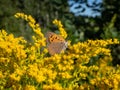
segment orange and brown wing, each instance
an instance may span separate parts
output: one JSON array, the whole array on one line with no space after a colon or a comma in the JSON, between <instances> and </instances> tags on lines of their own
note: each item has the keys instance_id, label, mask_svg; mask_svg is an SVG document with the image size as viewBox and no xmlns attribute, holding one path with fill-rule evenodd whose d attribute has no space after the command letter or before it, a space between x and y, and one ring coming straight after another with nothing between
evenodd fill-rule
<instances>
[{"instance_id":1,"label":"orange and brown wing","mask_svg":"<svg viewBox=\"0 0 120 90\"><path fill-rule=\"evenodd\" d=\"M67 47L65 42L54 42L50 44L49 43L48 50L50 55L59 54L61 51L66 49L66 47Z\"/></svg>"},{"instance_id":2,"label":"orange and brown wing","mask_svg":"<svg viewBox=\"0 0 120 90\"><path fill-rule=\"evenodd\" d=\"M63 38L59 35L56 34L52 32L47 32L46 35L46 39L48 44L52 43L53 42L64 42L65 41L64 38Z\"/></svg>"}]
</instances>

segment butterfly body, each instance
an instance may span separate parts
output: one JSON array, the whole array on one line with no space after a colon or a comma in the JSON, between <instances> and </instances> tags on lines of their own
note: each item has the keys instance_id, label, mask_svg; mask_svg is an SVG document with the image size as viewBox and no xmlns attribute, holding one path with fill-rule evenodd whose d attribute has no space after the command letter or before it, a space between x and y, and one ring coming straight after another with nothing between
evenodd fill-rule
<instances>
[{"instance_id":1,"label":"butterfly body","mask_svg":"<svg viewBox=\"0 0 120 90\"><path fill-rule=\"evenodd\" d=\"M52 32L47 32L46 37L48 50L50 55L59 54L61 51L66 49L67 47L67 41L65 41L65 39L61 37L61 36L56 34Z\"/></svg>"}]
</instances>

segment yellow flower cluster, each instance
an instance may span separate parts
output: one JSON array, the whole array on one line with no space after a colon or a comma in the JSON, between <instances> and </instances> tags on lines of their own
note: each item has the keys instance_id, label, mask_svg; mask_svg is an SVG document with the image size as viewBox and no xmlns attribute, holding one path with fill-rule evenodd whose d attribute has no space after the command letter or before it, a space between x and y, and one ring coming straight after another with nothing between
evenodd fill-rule
<instances>
[{"instance_id":1,"label":"yellow flower cluster","mask_svg":"<svg viewBox=\"0 0 120 90\"><path fill-rule=\"evenodd\" d=\"M12 80L16 81L20 81L20 79L24 72L23 71L21 67L23 64L24 66L24 61L26 58L27 57L26 52L24 49L25 49L26 42L22 37L16 38L12 35L14 34L9 34L9 35L4 31L6 30L1 30L0 33L0 66L1 74L1 78L0 82L3 84L0 85L0 89L2 89L5 85L9 86L10 83L9 81L12 81ZM13 82L10 84L15 83ZM7 81L4 80L6 79ZM9 83L7 83L8 81Z\"/></svg>"},{"instance_id":2,"label":"yellow flower cluster","mask_svg":"<svg viewBox=\"0 0 120 90\"><path fill-rule=\"evenodd\" d=\"M30 26L37 35L36 37L34 36L33 35L34 42L35 40L34 44L36 47L36 49L38 49L43 46L47 46L46 45L45 39L46 40L42 32L41 31L40 25L36 23L36 22L32 16L31 15L27 15L23 13L16 13L15 16L17 18L21 18L27 21Z\"/></svg>"},{"instance_id":3,"label":"yellow flower cluster","mask_svg":"<svg viewBox=\"0 0 120 90\"><path fill-rule=\"evenodd\" d=\"M35 28L36 27L35 20L30 16L29 15L29 20L27 15L19 13L18 14L17 12L16 17L21 17L30 23L31 22L30 26L31 26L34 30L39 32L35 37L34 35L35 40L34 44L29 43L22 38L23 37L15 38L13 34L7 34L4 29L0 31L0 84L0 89L3 90L9 89L18 90L16 89L23 90L75 90L91 90L100 89L104 90L105 89L110 90L108 89L119 90L120 88L120 66L118 65L115 67L112 66L112 58L110 49L106 47L110 44L119 44L119 42L117 39L109 40L90 40L83 42L79 42L75 44L71 45L69 45L68 50L64 51L66 53L56 54L53 56L49 56L45 53L47 53L46 47L44 47L46 42L45 41L45 36L40 32L42 31ZM57 27L59 27L63 28L63 27L60 21ZM44 49L40 52L38 52L40 48ZM44 43L44 44L42 44L37 46L38 43ZM58 20L53 22L58 23ZM65 33L61 34L65 36Z\"/></svg>"},{"instance_id":4,"label":"yellow flower cluster","mask_svg":"<svg viewBox=\"0 0 120 90\"><path fill-rule=\"evenodd\" d=\"M24 90L36 90L35 87L30 85L26 85L24 88Z\"/></svg>"},{"instance_id":5,"label":"yellow flower cluster","mask_svg":"<svg viewBox=\"0 0 120 90\"><path fill-rule=\"evenodd\" d=\"M90 82L92 86L96 86L100 88L105 88L103 89L107 88L105 89L109 88L110 90L110 88L115 90L119 90L120 88L119 83L120 85L120 66L118 71L117 69L117 73L113 67L112 69L110 68L104 75L103 73L104 77L101 77L101 78L97 76L95 77L97 78L91 79L91 81ZM99 72L99 74L100 74L100 73Z\"/></svg>"},{"instance_id":6,"label":"yellow flower cluster","mask_svg":"<svg viewBox=\"0 0 120 90\"><path fill-rule=\"evenodd\" d=\"M59 83L55 83L55 84L48 85L44 85L43 88L43 90L62 90L62 88L60 84Z\"/></svg>"},{"instance_id":7,"label":"yellow flower cluster","mask_svg":"<svg viewBox=\"0 0 120 90\"><path fill-rule=\"evenodd\" d=\"M64 28L63 27L63 26L61 22L62 21L60 21L56 19L53 21L53 24L57 25L61 35L64 39L67 38L67 34Z\"/></svg>"}]
</instances>

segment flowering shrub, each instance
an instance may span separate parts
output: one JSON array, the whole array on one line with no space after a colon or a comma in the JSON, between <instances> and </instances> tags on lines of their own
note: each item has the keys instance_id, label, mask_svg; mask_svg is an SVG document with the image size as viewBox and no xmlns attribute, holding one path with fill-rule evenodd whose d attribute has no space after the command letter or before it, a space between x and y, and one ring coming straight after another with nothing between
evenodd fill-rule
<instances>
[{"instance_id":1,"label":"flowering shrub","mask_svg":"<svg viewBox=\"0 0 120 90\"><path fill-rule=\"evenodd\" d=\"M68 49L60 54L56 54L53 56L48 56L48 51L46 47L46 39L41 31L40 27L30 15L26 15L22 13L19 13L15 14L16 19L17 18L21 18L27 21L30 26L36 34L36 35L32 37L34 41L34 43L29 43L21 37L17 38L15 38L13 34L9 34L9 35L3 30L0 31L0 89L27 90L53 90L51 89L58 90L82 90L92 89L90 90L99 89L111 89L118 90L120 87L120 66L118 65L115 67L112 66L112 58L110 49L107 48L108 45L113 44L119 44L119 42L117 39L111 40L113 39L107 40L90 40L83 42L79 42L75 44L71 45L71 44L68 45ZM65 38L67 37L67 34L60 21L58 20L54 20L53 23L58 26L61 35Z\"/></svg>"}]
</instances>

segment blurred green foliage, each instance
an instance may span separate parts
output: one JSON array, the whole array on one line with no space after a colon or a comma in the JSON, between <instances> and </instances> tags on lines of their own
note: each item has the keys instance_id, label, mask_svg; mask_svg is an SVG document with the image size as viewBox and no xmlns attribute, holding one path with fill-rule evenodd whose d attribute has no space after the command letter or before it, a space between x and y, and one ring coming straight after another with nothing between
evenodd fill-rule
<instances>
[{"instance_id":1,"label":"blurred green foliage","mask_svg":"<svg viewBox=\"0 0 120 90\"><path fill-rule=\"evenodd\" d=\"M106 24L103 28L104 31L103 32L101 35L101 36L103 39L107 39L112 38L110 39L117 38L119 39L120 38L119 33L120 35L120 31L117 31L116 27L115 29L115 23L117 16L117 14L114 14L114 15L109 23Z\"/></svg>"},{"instance_id":2,"label":"blurred green foliage","mask_svg":"<svg viewBox=\"0 0 120 90\"><path fill-rule=\"evenodd\" d=\"M66 28L67 25L68 27L67 31L68 30L69 30L70 23L73 27L75 25L71 24L72 21L70 20L74 17L72 13L69 12L69 6L67 1L61 0L50 0L52 1L46 0L41 0L43 1L37 0L7 0L3 0L1 1L0 2L0 22L0 28L3 29L7 30L8 33L14 33L16 37L17 36L23 36L29 41L31 41L31 36L33 33L31 29L29 27L26 22L22 20L16 20L18 19L14 18L14 14L18 12L22 12L29 15L32 15L40 25L42 29L43 34L44 33L49 30L54 31L58 30L57 29L54 25L53 27L52 21L55 19L58 19L62 21Z\"/></svg>"}]
</instances>

